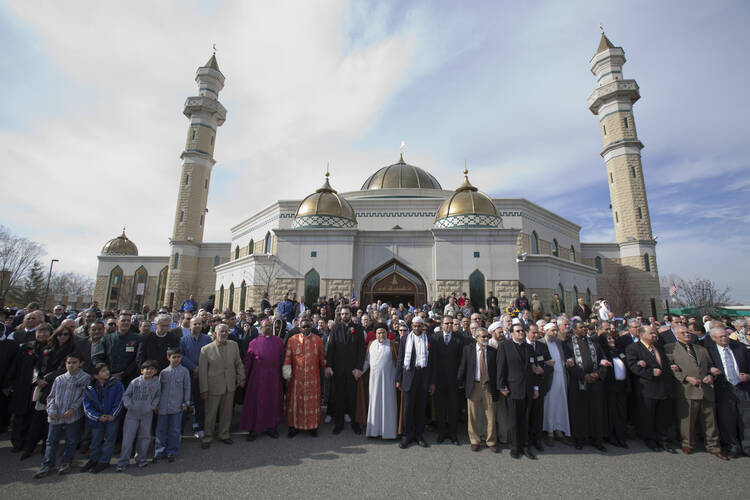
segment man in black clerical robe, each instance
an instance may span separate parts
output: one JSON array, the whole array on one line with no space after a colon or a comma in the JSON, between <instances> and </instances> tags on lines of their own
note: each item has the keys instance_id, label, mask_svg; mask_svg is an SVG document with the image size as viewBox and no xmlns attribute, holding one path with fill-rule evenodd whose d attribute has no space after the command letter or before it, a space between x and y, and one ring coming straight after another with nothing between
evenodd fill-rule
<instances>
[{"instance_id":1,"label":"man in black clerical robe","mask_svg":"<svg viewBox=\"0 0 750 500\"><path fill-rule=\"evenodd\" d=\"M329 336L327 352L327 361L326 376L333 376L333 404L334 426L333 433L338 434L343 430L345 413L354 418L356 405L357 378L361 375L365 356L364 332L361 325L352 322L352 316L351 309L347 304L340 308L341 320L335 324ZM362 430L359 424L352 417L352 428L355 434L361 434Z\"/></svg>"},{"instance_id":2,"label":"man in black clerical robe","mask_svg":"<svg viewBox=\"0 0 750 500\"><path fill-rule=\"evenodd\" d=\"M607 451L602 443L604 422L604 387L603 380L611 363L605 357L598 343L588 337L582 322L575 320L573 324L573 334L564 344L568 382L567 386L571 433L576 449L581 449L587 442L600 451Z\"/></svg>"}]
</instances>

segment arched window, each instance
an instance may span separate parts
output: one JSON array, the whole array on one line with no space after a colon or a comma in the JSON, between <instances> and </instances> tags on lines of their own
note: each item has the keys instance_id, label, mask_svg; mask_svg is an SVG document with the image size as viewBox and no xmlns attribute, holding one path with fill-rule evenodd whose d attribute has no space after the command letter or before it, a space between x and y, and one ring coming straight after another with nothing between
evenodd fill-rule
<instances>
[{"instance_id":1,"label":"arched window","mask_svg":"<svg viewBox=\"0 0 750 500\"><path fill-rule=\"evenodd\" d=\"M317 302L320 292L320 278L319 274L315 269L311 269L305 276L304 283L304 290L305 304L309 306Z\"/></svg>"},{"instance_id":2,"label":"arched window","mask_svg":"<svg viewBox=\"0 0 750 500\"><path fill-rule=\"evenodd\" d=\"M486 300L485 287L485 277L483 273L477 269L469 277L469 293L472 305L478 312L479 307L484 308Z\"/></svg>"},{"instance_id":3,"label":"arched window","mask_svg":"<svg viewBox=\"0 0 750 500\"><path fill-rule=\"evenodd\" d=\"M539 247L538 236L536 232L532 231L530 239L531 245L531 253L534 254L538 254L539 252Z\"/></svg>"},{"instance_id":4,"label":"arched window","mask_svg":"<svg viewBox=\"0 0 750 500\"><path fill-rule=\"evenodd\" d=\"M217 254L214 259L214 267L220 265L220 258Z\"/></svg>"},{"instance_id":5,"label":"arched window","mask_svg":"<svg viewBox=\"0 0 750 500\"><path fill-rule=\"evenodd\" d=\"M570 253L569 256L571 261L575 262L576 260L575 250L574 246L571 245L570 249Z\"/></svg>"},{"instance_id":6,"label":"arched window","mask_svg":"<svg viewBox=\"0 0 750 500\"><path fill-rule=\"evenodd\" d=\"M272 236L270 232L268 232L265 237L264 246L264 253L267 254L271 254L272 252Z\"/></svg>"},{"instance_id":7,"label":"arched window","mask_svg":"<svg viewBox=\"0 0 750 500\"><path fill-rule=\"evenodd\" d=\"M574 285L573 290L573 297L574 301L577 301L579 296L579 292L577 286Z\"/></svg>"},{"instance_id":8,"label":"arched window","mask_svg":"<svg viewBox=\"0 0 750 500\"><path fill-rule=\"evenodd\" d=\"M118 309L118 306L120 297L120 293L122 285L123 271L118 265L110 272L110 278L106 302L106 308L114 310Z\"/></svg>"},{"instance_id":9,"label":"arched window","mask_svg":"<svg viewBox=\"0 0 750 500\"><path fill-rule=\"evenodd\" d=\"M172 267L173 269L177 269L179 262L179 253L175 253L173 257L173 263Z\"/></svg>"},{"instance_id":10,"label":"arched window","mask_svg":"<svg viewBox=\"0 0 750 500\"><path fill-rule=\"evenodd\" d=\"M154 307L157 309L164 305L165 296L168 271L168 266L165 266L160 272L158 277L156 298Z\"/></svg>"},{"instance_id":11,"label":"arched window","mask_svg":"<svg viewBox=\"0 0 750 500\"><path fill-rule=\"evenodd\" d=\"M597 273L600 274L603 272L602 269L602 261L600 256L596 256L595 259L595 266L597 270Z\"/></svg>"},{"instance_id":12,"label":"arched window","mask_svg":"<svg viewBox=\"0 0 750 500\"><path fill-rule=\"evenodd\" d=\"M651 272L651 268L649 255L647 253L643 255L644 264L644 268L646 272Z\"/></svg>"},{"instance_id":13,"label":"arched window","mask_svg":"<svg viewBox=\"0 0 750 500\"><path fill-rule=\"evenodd\" d=\"M552 255L558 257L559 257L559 247L558 243L556 239L553 239L552 244Z\"/></svg>"},{"instance_id":14,"label":"arched window","mask_svg":"<svg viewBox=\"0 0 750 500\"><path fill-rule=\"evenodd\" d=\"M248 255L252 255L254 252L254 241L251 239L248 245Z\"/></svg>"},{"instance_id":15,"label":"arched window","mask_svg":"<svg viewBox=\"0 0 750 500\"><path fill-rule=\"evenodd\" d=\"M592 299L591 292L589 288L587 288L586 293L586 303L590 305L592 303Z\"/></svg>"},{"instance_id":16,"label":"arched window","mask_svg":"<svg viewBox=\"0 0 750 500\"><path fill-rule=\"evenodd\" d=\"M246 283L243 279L243 281L241 285L240 298L240 302L239 306L238 311L243 311L245 310L246 300L246 290L247 288Z\"/></svg>"},{"instance_id":17,"label":"arched window","mask_svg":"<svg viewBox=\"0 0 750 500\"><path fill-rule=\"evenodd\" d=\"M223 311L224 293L224 288L223 284L222 284L219 291L219 296L218 307L219 311Z\"/></svg>"},{"instance_id":18,"label":"arched window","mask_svg":"<svg viewBox=\"0 0 750 500\"><path fill-rule=\"evenodd\" d=\"M233 283L231 283L229 288L229 292L228 303L227 308L231 311L235 310L234 309L234 287Z\"/></svg>"},{"instance_id":19,"label":"arched window","mask_svg":"<svg viewBox=\"0 0 750 500\"><path fill-rule=\"evenodd\" d=\"M240 248L238 245L236 248L235 246L234 257L235 260L239 258L240 252Z\"/></svg>"},{"instance_id":20,"label":"arched window","mask_svg":"<svg viewBox=\"0 0 750 500\"><path fill-rule=\"evenodd\" d=\"M148 274L146 270L142 265L136 271L134 275L133 294L131 301L131 303L137 312L141 312L142 310L146 289Z\"/></svg>"},{"instance_id":21,"label":"arched window","mask_svg":"<svg viewBox=\"0 0 750 500\"><path fill-rule=\"evenodd\" d=\"M565 299L565 291L563 286L562 283L558 283L558 287L557 288L556 293L558 293L560 299L564 306ZM564 311L564 307L563 308L563 313Z\"/></svg>"}]
</instances>

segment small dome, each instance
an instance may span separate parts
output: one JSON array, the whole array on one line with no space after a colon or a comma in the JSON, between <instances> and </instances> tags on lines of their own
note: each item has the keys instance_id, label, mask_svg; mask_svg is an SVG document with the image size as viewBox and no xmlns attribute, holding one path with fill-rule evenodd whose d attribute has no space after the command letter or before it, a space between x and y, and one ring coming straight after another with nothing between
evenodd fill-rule
<instances>
[{"instance_id":1,"label":"small dome","mask_svg":"<svg viewBox=\"0 0 750 500\"><path fill-rule=\"evenodd\" d=\"M405 163L402 155L397 163L382 168L377 171L366 180L361 189L362 190L391 189L395 188L432 189L443 190L436 178L421 168Z\"/></svg>"},{"instance_id":2,"label":"small dome","mask_svg":"<svg viewBox=\"0 0 750 500\"><path fill-rule=\"evenodd\" d=\"M298 228L350 228L356 226L356 216L354 210L348 201L338 195L336 190L331 187L328 179L330 174L326 172L323 186L307 197L301 202L296 212L293 227Z\"/></svg>"},{"instance_id":3,"label":"small dome","mask_svg":"<svg viewBox=\"0 0 750 500\"><path fill-rule=\"evenodd\" d=\"M468 172L465 168L464 173L465 177L463 183L449 198L445 200L436 213L435 226L441 228L468 227L499 227L501 222L496 206L490 197L478 191L468 180Z\"/></svg>"},{"instance_id":4,"label":"small dome","mask_svg":"<svg viewBox=\"0 0 750 500\"><path fill-rule=\"evenodd\" d=\"M129 240L125 234L125 229L124 227L121 235L107 242L102 249L101 254L104 255L131 255L138 256L138 251L136 245L130 240Z\"/></svg>"}]
</instances>

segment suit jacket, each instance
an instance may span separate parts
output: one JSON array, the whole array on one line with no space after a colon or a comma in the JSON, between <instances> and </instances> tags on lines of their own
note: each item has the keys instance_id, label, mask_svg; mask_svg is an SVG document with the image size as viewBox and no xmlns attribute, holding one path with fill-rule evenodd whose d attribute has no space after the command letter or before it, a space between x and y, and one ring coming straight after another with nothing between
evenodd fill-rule
<instances>
[{"instance_id":1,"label":"suit jacket","mask_svg":"<svg viewBox=\"0 0 750 500\"><path fill-rule=\"evenodd\" d=\"M528 344L524 342L519 345L512 341L501 342L497 352L497 380L496 382L498 390L508 389L510 391L509 398L517 400L528 398L529 399L533 398L534 387L535 383L534 375L531 369L530 352Z\"/></svg>"},{"instance_id":2,"label":"suit jacket","mask_svg":"<svg viewBox=\"0 0 750 500\"><path fill-rule=\"evenodd\" d=\"M592 372L584 372L576 363L571 367L566 367L566 372L569 379L569 387L574 381L577 383L585 383L585 375L592 373L597 373L600 381L605 382L608 374L608 368L601 366L600 361L606 357L600 346L599 342L595 340L591 340L595 349L597 358L599 362L594 364L592 359ZM564 350L564 356L566 360L571 358L575 360L574 349L572 343L572 337L566 340L563 344ZM581 348L587 348L585 345Z\"/></svg>"},{"instance_id":3,"label":"suit jacket","mask_svg":"<svg viewBox=\"0 0 750 500\"><path fill-rule=\"evenodd\" d=\"M365 352L365 338L362 326L352 322L347 325L342 322L338 322L334 326L330 333L328 342L327 355L327 366L333 369L335 377L348 375L355 369L362 370L364 362Z\"/></svg>"},{"instance_id":4,"label":"suit jacket","mask_svg":"<svg viewBox=\"0 0 750 500\"><path fill-rule=\"evenodd\" d=\"M399 349L397 363L396 382L401 384L401 390L405 392L411 390L415 372L416 356L416 352L412 352L410 363L408 368L404 367L404 363L406 347L408 343L408 337L404 337L404 340L399 343ZM426 371L428 376L423 377L423 381L424 389L427 390L431 384L435 384L437 362L435 358L434 343L428 340L428 350Z\"/></svg>"},{"instance_id":5,"label":"suit jacket","mask_svg":"<svg viewBox=\"0 0 750 500\"><path fill-rule=\"evenodd\" d=\"M476 362L476 343L473 345L465 345L462 351L456 379L459 387L463 386L467 399L470 395L475 382L475 376L477 367ZM497 350L488 345L486 349L486 360L490 389L493 399L497 400L498 396L497 381Z\"/></svg>"},{"instance_id":6,"label":"suit jacket","mask_svg":"<svg viewBox=\"0 0 750 500\"><path fill-rule=\"evenodd\" d=\"M551 385L554 368L546 363L551 357L547 344L540 341L536 341L534 346L527 344L528 346L529 355L533 356L534 360L533 364L544 369L544 373L540 375L533 374L535 381L535 385L539 387L540 392L540 396L544 396Z\"/></svg>"},{"instance_id":7,"label":"suit jacket","mask_svg":"<svg viewBox=\"0 0 750 500\"><path fill-rule=\"evenodd\" d=\"M677 397L689 400L701 400L714 401L714 390L712 386L701 383L697 386L693 386L685 379L688 377L694 377L701 380L710 374L710 370L714 364L707 350L703 347L699 345L693 345L693 349L696 356L696 359L689 355L684 346L678 342L667 344L664 349L670 363L678 366L680 370L675 372L670 370L677 382L675 385L675 393Z\"/></svg>"},{"instance_id":8,"label":"suit jacket","mask_svg":"<svg viewBox=\"0 0 750 500\"><path fill-rule=\"evenodd\" d=\"M673 343L678 342L672 330L658 334L659 342L662 346ZM698 338L696 334L690 334L690 344L697 344Z\"/></svg>"},{"instance_id":9,"label":"suit jacket","mask_svg":"<svg viewBox=\"0 0 750 500\"><path fill-rule=\"evenodd\" d=\"M718 393L722 393L728 389L730 384L723 372L724 372L724 366L718 347L714 342L706 348L712 360L714 365L722 371L722 375L715 377L715 388ZM737 371L741 373L750 373L750 352L745 348L743 344L738 343L734 344L730 343L729 347L734 355ZM737 387L746 392L750 392L750 382L745 382L737 384Z\"/></svg>"},{"instance_id":10,"label":"suit jacket","mask_svg":"<svg viewBox=\"0 0 750 500\"><path fill-rule=\"evenodd\" d=\"M572 316L578 316L582 319L585 320L589 317L591 313L591 309L588 305L584 304L582 308L578 303L573 307Z\"/></svg>"},{"instance_id":11,"label":"suit jacket","mask_svg":"<svg viewBox=\"0 0 750 500\"><path fill-rule=\"evenodd\" d=\"M639 342L636 338L634 343L634 337L630 333L626 333L616 338L615 342L616 346L619 351L624 353L629 345Z\"/></svg>"},{"instance_id":12,"label":"suit jacket","mask_svg":"<svg viewBox=\"0 0 750 500\"><path fill-rule=\"evenodd\" d=\"M199 361L199 381L201 393L207 392L211 395L222 395L228 392L235 392L238 380L245 380L244 367L239 354L239 350L236 342L227 339L226 347L226 360L222 357L217 342L212 342L201 349Z\"/></svg>"},{"instance_id":13,"label":"suit jacket","mask_svg":"<svg viewBox=\"0 0 750 500\"><path fill-rule=\"evenodd\" d=\"M457 376L462 355L465 346L461 338L455 334L451 334L450 342L446 345L442 332L433 334L431 342L434 347L436 366L436 378L435 383L437 388L457 389Z\"/></svg>"},{"instance_id":14,"label":"suit jacket","mask_svg":"<svg viewBox=\"0 0 750 500\"><path fill-rule=\"evenodd\" d=\"M670 371L669 362L663 349L658 343L654 343L653 348L660 354L661 360L661 365L657 361L656 356L650 353L643 343L639 341L628 346L625 351L628 370L634 375L633 382L634 387L643 397L651 399L666 399L670 397L672 393L672 379L669 374ZM661 376L655 377L652 371L656 368L660 368L662 372ZM638 362L642 360L647 364L645 368L638 366Z\"/></svg>"}]
</instances>

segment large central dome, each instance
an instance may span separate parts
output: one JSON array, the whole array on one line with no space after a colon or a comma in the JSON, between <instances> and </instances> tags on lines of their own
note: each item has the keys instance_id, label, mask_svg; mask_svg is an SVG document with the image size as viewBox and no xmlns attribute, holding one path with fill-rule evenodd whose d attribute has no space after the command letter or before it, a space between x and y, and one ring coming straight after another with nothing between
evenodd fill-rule
<instances>
[{"instance_id":1,"label":"large central dome","mask_svg":"<svg viewBox=\"0 0 750 500\"><path fill-rule=\"evenodd\" d=\"M368 178L360 190L395 189L405 188L418 189L432 189L443 190L436 178L421 168L405 163L402 155L397 163L381 168Z\"/></svg>"}]
</instances>

